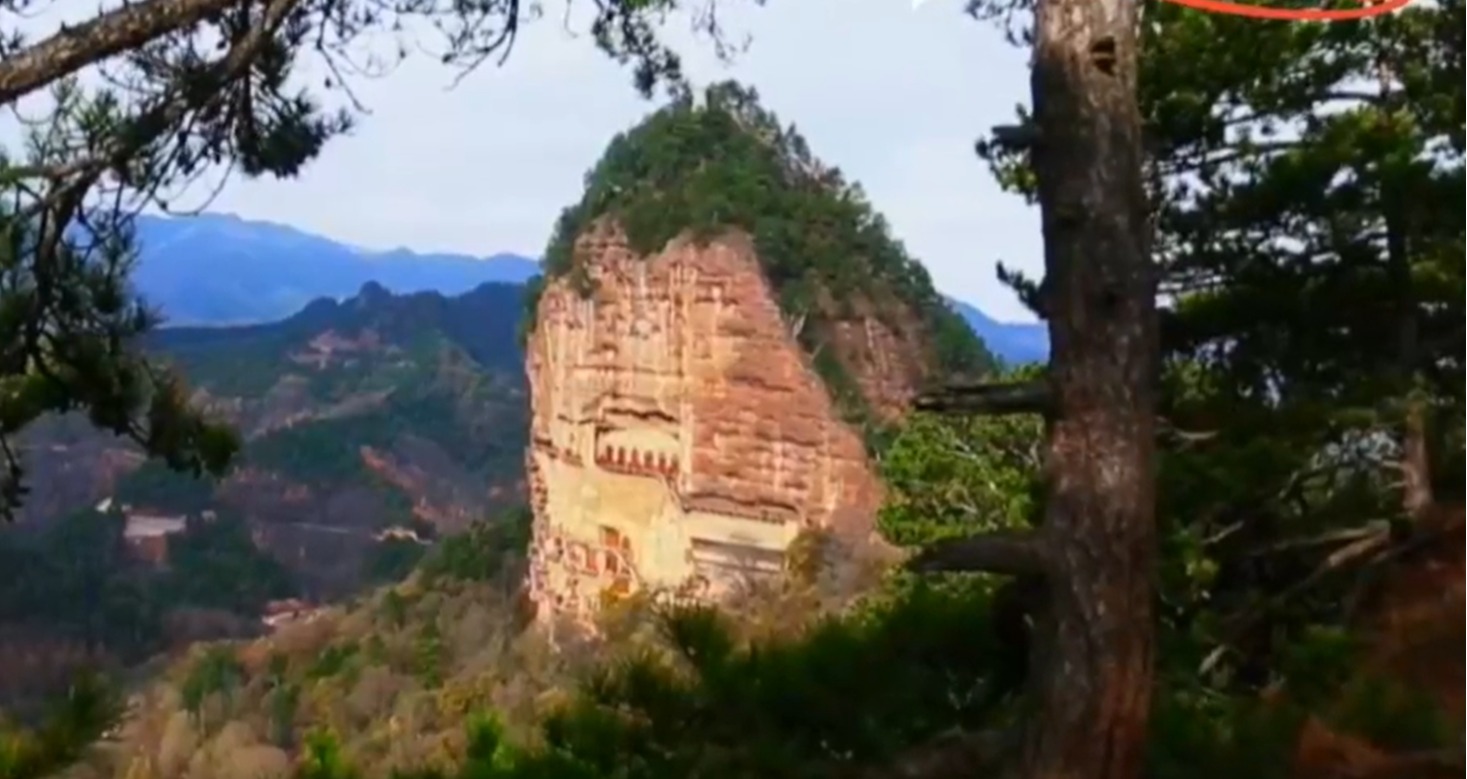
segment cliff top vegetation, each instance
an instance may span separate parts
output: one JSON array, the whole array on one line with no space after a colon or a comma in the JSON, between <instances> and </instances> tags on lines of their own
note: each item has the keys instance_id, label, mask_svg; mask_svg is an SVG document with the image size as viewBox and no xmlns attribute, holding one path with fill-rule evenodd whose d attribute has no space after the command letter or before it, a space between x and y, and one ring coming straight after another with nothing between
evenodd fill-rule
<instances>
[{"instance_id":1,"label":"cliff top vegetation","mask_svg":"<svg viewBox=\"0 0 1467 779\"><path fill-rule=\"evenodd\" d=\"M869 422L866 406L839 357L821 349L832 322L872 314L901 331L916 326L931 349L929 363L938 375L984 375L994 368L991 354L935 289L926 270L891 236L885 219L871 208L859 185L845 181L840 171L815 159L802 135L760 106L755 90L729 81L710 86L699 99L685 94L613 140L588 176L582 200L562 212L544 256L545 278L571 275L580 290L590 293L589 278L575 257L574 244L598 219L613 219L636 252L651 256L679 235L706 241L734 228L752 236L761 266L789 320L803 320L799 337L848 421ZM539 294L529 295L532 313Z\"/></svg>"}]
</instances>

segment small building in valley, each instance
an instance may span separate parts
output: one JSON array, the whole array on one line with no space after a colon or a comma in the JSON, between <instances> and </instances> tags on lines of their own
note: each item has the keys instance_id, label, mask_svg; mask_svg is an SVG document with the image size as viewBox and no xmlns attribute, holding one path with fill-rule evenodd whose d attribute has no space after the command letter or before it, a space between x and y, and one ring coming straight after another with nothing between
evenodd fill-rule
<instances>
[{"instance_id":1,"label":"small building in valley","mask_svg":"<svg viewBox=\"0 0 1467 779\"><path fill-rule=\"evenodd\" d=\"M185 517L126 512L125 516L124 540L131 552L140 560L156 566L163 566L167 561L167 540L169 536L183 532L187 524Z\"/></svg>"},{"instance_id":2,"label":"small building in valley","mask_svg":"<svg viewBox=\"0 0 1467 779\"><path fill-rule=\"evenodd\" d=\"M401 525L395 525L383 529L374 534L374 541L383 542L390 540L406 541L422 545L429 545L431 541L422 537L415 528Z\"/></svg>"},{"instance_id":3,"label":"small building in valley","mask_svg":"<svg viewBox=\"0 0 1467 779\"><path fill-rule=\"evenodd\" d=\"M313 621L321 614L322 609L296 597L268 602L265 606L261 618L262 623L271 630L277 630L288 625Z\"/></svg>"},{"instance_id":4,"label":"small building in valley","mask_svg":"<svg viewBox=\"0 0 1467 779\"><path fill-rule=\"evenodd\" d=\"M113 498L109 497L97 503L93 509L98 513L120 515L124 523L123 538L129 553L141 562L156 566L161 566L167 563L167 537L184 531L187 526L187 517L183 515L166 514L134 509L130 504L118 504ZM213 520L213 512L204 512L202 519Z\"/></svg>"}]
</instances>

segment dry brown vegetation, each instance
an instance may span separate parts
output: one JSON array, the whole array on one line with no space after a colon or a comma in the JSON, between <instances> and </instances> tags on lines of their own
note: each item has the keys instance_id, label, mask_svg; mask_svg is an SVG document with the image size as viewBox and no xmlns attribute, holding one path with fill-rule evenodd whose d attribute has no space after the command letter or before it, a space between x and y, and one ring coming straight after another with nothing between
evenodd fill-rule
<instances>
[{"instance_id":1,"label":"dry brown vegetation","mask_svg":"<svg viewBox=\"0 0 1467 779\"><path fill-rule=\"evenodd\" d=\"M116 661L102 652L88 649L84 642L54 632L8 624L0 632L0 701L7 701L10 713L24 718L58 689L64 689L67 681L88 670L113 668Z\"/></svg>"},{"instance_id":2,"label":"dry brown vegetation","mask_svg":"<svg viewBox=\"0 0 1467 779\"><path fill-rule=\"evenodd\" d=\"M567 698L582 671L612 655L656 651L660 642L651 615L661 597L647 593L610 604L591 635L571 624L535 629L517 589L518 571L512 567L495 580L475 582L415 575L402 584L380 589L351 606L329 609L313 622L290 625L257 641L197 645L134 699L119 736L67 774L72 779L256 779L287 775L307 733L325 729L337 735L350 762L377 776L399 769L451 764L463 753L465 717L476 711L493 711L516 741L533 743L536 723ZM819 535L798 541L790 576L779 582L750 582L729 605L745 638L796 634L816 620L851 603L856 592L869 591L882 574L884 562L871 556L852 554Z\"/></svg>"},{"instance_id":3,"label":"dry brown vegetation","mask_svg":"<svg viewBox=\"0 0 1467 779\"><path fill-rule=\"evenodd\" d=\"M340 734L349 753L363 764L383 767L419 765L453 754L463 715L473 707L489 707L505 712L509 721L529 721L541 704L541 691L555 689L563 674L562 665L537 634L524 631L514 603L499 584L474 583L429 590L409 584L379 592L354 609L333 611L313 622L288 626L271 637L240 645L202 645L174 667L147 693L125 728L121 743L93 767L97 776L164 779L273 775L289 769L289 756L305 731L320 727ZM188 700L188 687L204 665L220 661L220 652L237 667L237 677L218 684L198 701Z\"/></svg>"}]
</instances>

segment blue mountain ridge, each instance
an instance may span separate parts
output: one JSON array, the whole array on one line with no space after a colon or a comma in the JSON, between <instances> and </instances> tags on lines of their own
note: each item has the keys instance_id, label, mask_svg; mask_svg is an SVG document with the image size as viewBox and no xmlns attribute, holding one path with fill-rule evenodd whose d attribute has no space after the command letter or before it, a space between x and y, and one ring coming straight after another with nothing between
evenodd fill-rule
<instances>
[{"instance_id":1,"label":"blue mountain ridge","mask_svg":"<svg viewBox=\"0 0 1467 779\"><path fill-rule=\"evenodd\" d=\"M420 253L404 248L387 251L369 251L285 225L245 219L230 214L206 213L188 217L139 216L136 224L140 256L132 277L135 290L166 317L165 326L253 324L280 320L293 315L320 298L346 299L371 281L394 293L437 292L451 297L466 293L487 282L523 284L539 273L538 260L506 252L485 258L449 253ZM1000 323L970 304L950 299L954 308L994 353L1010 365L1045 360L1048 353L1047 332L1042 324Z\"/></svg>"},{"instance_id":2,"label":"blue mountain ridge","mask_svg":"<svg viewBox=\"0 0 1467 779\"><path fill-rule=\"evenodd\" d=\"M356 294L366 283L375 281L394 293L435 292L451 296L463 294L486 282L522 284L539 273L536 260L507 253L484 258L444 253L417 253L404 248L383 252L364 250L290 227L222 214L203 214L184 218L141 216L136 223L140 256L132 278L135 290L150 304L161 310L170 326L250 324L285 319L320 297L343 299Z\"/></svg>"},{"instance_id":3,"label":"blue mountain ridge","mask_svg":"<svg viewBox=\"0 0 1467 779\"><path fill-rule=\"evenodd\" d=\"M974 332L988 347L991 352L1010 365L1018 365L1047 361L1049 356L1048 328L1043 323L1006 323L995 320L974 306L949 297L948 301Z\"/></svg>"}]
</instances>

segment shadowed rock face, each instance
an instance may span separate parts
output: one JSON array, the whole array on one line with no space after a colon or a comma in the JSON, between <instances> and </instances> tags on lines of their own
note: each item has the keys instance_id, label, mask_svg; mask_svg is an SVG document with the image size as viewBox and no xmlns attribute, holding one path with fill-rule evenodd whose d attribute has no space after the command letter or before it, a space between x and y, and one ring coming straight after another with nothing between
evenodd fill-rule
<instances>
[{"instance_id":1,"label":"shadowed rock face","mask_svg":"<svg viewBox=\"0 0 1467 779\"><path fill-rule=\"evenodd\" d=\"M702 246L678 239L655 257L639 258L612 232L601 230L582 238L576 247L595 289L584 299L568 279L553 280L542 295L526 352L533 407L528 468L535 522L529 589L541 615L588 616L606 599L649 586L715 598L746 573L779 570L789 543L805 528L822 528L869 539L882 492L857 432L840 420L825 387L776 304L749 241L735 234ZM920 349L904 348L902 339L874 319L841 327L829 341L833 350L858 345L853 373L873 408L893 414L909 401L920 378Z\"/></svg>"}]
</instances>

